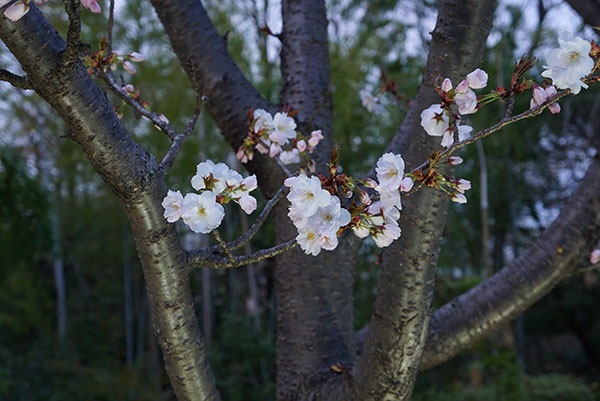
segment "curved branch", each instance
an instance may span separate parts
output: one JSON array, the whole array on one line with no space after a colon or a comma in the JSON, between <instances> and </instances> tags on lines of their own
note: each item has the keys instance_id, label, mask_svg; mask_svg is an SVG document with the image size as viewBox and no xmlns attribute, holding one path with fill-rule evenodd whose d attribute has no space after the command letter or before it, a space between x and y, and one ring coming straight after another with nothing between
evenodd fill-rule
<instances>
[{"instance_id":1,"label":"curved branch","mask_svg":"<svg viewBox=\"0 0 600 401\"><path fill-rule=\"evenodd\" d=\"M237 66L228 52L226 38L218 33L209 18L200 0L151 0L170 40L172 46L198 95L209 94L206 106L209 113L217 123L225 139L235 151L240 146L248 133L248 124L247 115L252 109L261 108L274 111L275 107L269 104L251 85ZM261 190L268 196L274 194L285 177L273 159L256 153L254 160L247 164L248 169L257 175Z\"/></svg>"},{"instance_id":2,"label":"curved branch","mask_svg":"<svg viewBox=\"0 0 600 401\"><path fill-rule=\"evenodd\" d=\"M129 218L143 270L151 306L154 328L174 390L180 400L190 399L219 400L212 373L209 368L192 301L185 261L185 256L173 226L166 223L160 203L167 190L155 160L144 148L135 143L114 112L104 92L95 84L80 61L75 59L69 69L61 67L61 55L67 45L34 5L30 3L31 10L17 22L11 22L6 18L0 17L0 37L20 63L36 90L59 114L69 127L73 139L79 143L97 172L113 191L121 198Z\"/></svg>"},{"instance_id":3,"label":"curved branch","mask_svg":"<svg viewBox=\"0 0 600 401\"><path fill-rule=\"evenodd\" d=\"M435 273L440 247L440 238L445 222L448 200L443 193L427 188L406 199L400 223L403 236L385 250L374 309L363 349L353 369L353 385L358 399L367 400L398 399L407 401L412 393L427 334ZM432 34L432 43L422 84L419 90L417 105L411 108L405 121L387 151L402 153L408 165L415 165L432 153L438 144L421 129L418 118L422 110L440 99L433 89L434 82L440 77L450 77L453 81L463 77L480 63L487 37L491 28L496 2L491 0L470 1L468 7L455 0L441 1L436 27Z\"/></svg>"},{"instance_id":4,"label":"curved branch","mask_svg":"<svg viewBox=\"0 0 600 401\"><path fill-rule=\"evenodd\" d=\"M4 81L9 83L17 88L24 89L33 89L31 83L27 77L21 76L13 73L4 69L0 69L0 81Z\"/></svg>"},{"instance_id":5,"label":"curved branch","mask_svg":"<svg viewBox=\"0 0 600 401\"><path fill-rule=\"evenodd\" d=\"M421 368L426 369L440 364L475 342L516 317L576 270L582 254L588 255L593 243L600 235L600 158L596 157L582 181L564 205L559 216L540 238L524 253L513 262L485 281L442 307L435 312L432 319Z\"/></svg>"}]
</instances>

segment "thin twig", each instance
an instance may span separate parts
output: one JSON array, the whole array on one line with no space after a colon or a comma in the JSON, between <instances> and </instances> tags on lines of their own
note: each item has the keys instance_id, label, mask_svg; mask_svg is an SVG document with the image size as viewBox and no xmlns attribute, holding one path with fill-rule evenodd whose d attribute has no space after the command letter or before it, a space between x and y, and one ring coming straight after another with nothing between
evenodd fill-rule
<instances>
[{"instance_id":1,"label":"thin twig","mask_svg":"<svg viewBox=\"0 0 600 401\"><path fill-rule=\"evenodd\" d=\"M512 114L514 106L515 100L516 95L514 91L512 91L505 111L504 117L505 119L510 117Z\"/></svg>"},{"instance_id":2,"label":"thin twig","mask_svg":"<svg viewBox=\"0 0 600 401\"><path fill-rule=\"evenodd\" d=\"M462 141L455 143L440 153L438 157L438 160L451 155L457 150L475 142L496 132L509 125L525 119L531 118L540 114L551 105L563 97L571 93L570 89L566 89L557 93L550 101L534 108L521 113L512 117L504 118L497 123L489 127L478 132L472 136ZM411 173L428 168L430 164L430 160L424 162L412 170Z\"/></svg>"},{"instance_id":3,"label":"thin twig","mask_svg":"<svg viewBox=\"0 0 600 401\"><path fill-rule=\"evenodd\" d=\"M114 14L115 1L114 0L110 0L109 10L109 14L107 26L107 54L111 54L112 51L113 39Z\"/></svg>"},{"instance_id":4,"label":"thin twig","mask_svg":"<svg viewBox=\"0 0 600 401\"><path fill-rule=\"evenodd\" d=\"M230 263L235 263L235 259L233 255L225 242L219 233L217 229L213 230L213 234L217 241L219 245L225 253Z\"/></svg>"},{"instance_id":5,"label":"thin twig","mask_svg":"<svg viewBox=\"0 0 600 401\"><path fill-rule=\"evenodd\" d=\"M247 232L236 239L228 243L227 246L230 250L235 250L241 248L247 243L256 235L263 224L267 219L270 212L287 191L287 187L282 186L278 191L266 204L258 218L252 225ZM198 254L202 253L211 254L217 254L221 252L221 247L217 246L200 249L191 253L194 254Z\"/></svg>"},{"instance_id":6,"label":"thin twig","mask_svg":"<svg viewBox=\"0 0 600 401\"><path fill-rule=\"evenodd\" d=\"M574 272L575 273L581 273L596 270L600 271L600 263L596 263L596 264L591 265L581 268L576 269Z\"/></svg>"},{"instance_id":7,"label":"thin twig","mask_svg":"<svg viewBox=\"0 0 600 401\"><path fill-rule=\"evenodd\" d=\"M200 115L201 111L201 100L199 100L196 105L194 112L184 132L180 134L176 135L171 146L169 150L159 165L159 169L162 171L166 171L171 168L172 165L177 157L186 138L190 135L193 130Z\"/></svg>"},{"instance_id":8,"label":"thin twig","mask_svg":"<svg viewBox=\"0 0 600 401\"><path fill-rule=\"evenodd\" d=\"M4 69L0 69L0 81L4 81L9 83L15 87L22 89L34 89L28 77L18 75Z\"/></svg>"},{"instance_id":9,"label":"thin twig","mask_svg":"<svg viewBox=\"0 0 600 401\"><path fill-rule=\"evenodd\" d=\"M235 256L233 262L227 258L218 257L214 255L210 255L205 253L198 253L194 255L190 255L188 261L190 267L205 267L217 269L236 268L245 265L255 263L276 256L297 246L298 244L295 238L293 238L281 244L265 249L261 250L249 255Z\"/></svg>"},{"instance_id":10,"label":"thin twig","mask_svg":"<svg viewBox=\"0 0 600 401\"><path fill-rule=\"evenodd\" d=\"M99 76L108 83L110 88L117 96L123 100L143 116L147 118L163 132L174 142L178 134L169 124L159 118L159 115L147 109L125 92L119 84L115 80L110 71L99 70Z\"/></svg>"},{"instance_id":11,"label":"thin twig","mask_svg":"<svg viewBox=\"0 0 600 401\"><path fill-rule=\"evenodd\" d=\"M80 8L80 0L63 0L64 6L68 16L69 22L67 37L67 47L62 56L61 62L63 67L69 68L75 64L79 59L79 48L81 27Z\"/></svg>"}]
</instances>

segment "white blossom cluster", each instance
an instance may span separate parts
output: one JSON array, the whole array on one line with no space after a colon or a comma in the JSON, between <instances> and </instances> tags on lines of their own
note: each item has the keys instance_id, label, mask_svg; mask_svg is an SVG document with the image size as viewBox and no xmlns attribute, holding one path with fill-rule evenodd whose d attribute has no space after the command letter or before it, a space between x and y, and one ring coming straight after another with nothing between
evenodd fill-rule
<instances>
[{"instance_id":1,"label":"white blossom cluster","mask_svg":"<svg viewBox=\"0 0 600 401\"><path fill-rule=\"evenodd\" d=\"M444 79L441 86L441 90L449 95L453 102L457 106L459 115L466 115L476 113L478 103L477 96L473 89L481 89L487 86L488 74L484 71L480 69L476 69L467 75L465 79L454 89L451 81L448 77ZM421 125L430 136L442 136L441 146L448 147L454 143L454 133L451 126L451 117L448 110L443 108L442 104L434 104L421 112ZM460 125L460 116L456 116L456 122L459 142L467 138L473 129L470 125Z\"/></svg>"},{"instance_id":2,"label":"white blossom cluster","mask_svg":"<svg viewBox=\"0 0 600 401\"><path fill-rule=\"evenodd\" d=\"M321 130L312 131L309 137L305 137L296 131L297 125L294 119L284 112L278 112L273 116L268 112L262 109L258 109L253 112L252 120L250 124L251 130L243 145L239 146L236 156L243 164L253 159L253 151L255 149L264 154L268 153L270 157L279 157L280 161L285 164L296 164L300 163L303 157L309 161L308 154L312 153L314 149L323 138ZM308 167L312 167L311 162Z\"/></svg>"},{"instance_id":3,"label":"white blossom cluster","mask_svg":"<svg viewBox=\"0 0 600 401\"><path fill-rule=\"evenodd\" d=\"M255 174L244 178L236 171L231 169L223 163L216 164L210 160L197 164L196 174L191 178L191 186L200 193L189 193L183 196L180 191L169 191L162 203L164 210L164 217L172 224L180 219L196 233L209 233L220 225L224 216L224 209L221 204L234 200L248 214L252 213L257 207L256 199L248 193L257 188L257 182Z\"/></svg>"},{"instance_id":4,"label":"white blossom cluster","mask_svg":"<svg viewBox=\"0 0 600 401\"><path fill-rule=\"evenodd\" d=\"M300 234L295 238L304 252L315 256L319 254L321 249L332 250L336 248L338 244L337 232L341 227L350 223L351 217L349 211L341 207L340 199L322 188L319 178L315 176L308 177L303 174L285 179L285 185L291 189L287 197L291 204L288 215Z\"/></svg>"}]
</instances>

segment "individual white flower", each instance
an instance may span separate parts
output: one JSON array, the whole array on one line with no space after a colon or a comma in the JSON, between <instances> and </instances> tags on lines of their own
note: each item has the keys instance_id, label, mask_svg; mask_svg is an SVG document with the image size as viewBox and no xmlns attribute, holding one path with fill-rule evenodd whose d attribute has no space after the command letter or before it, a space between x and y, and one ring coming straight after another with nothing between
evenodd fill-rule
<instances>
[{"instance_id":1,"label":"individual white flower","mask_svg":"<svg viewBox=\"0 0 600 401\"><path fill-rule=\"evenodd\" d=\"M466 125L461 125L457 127L458 129L458 133L459 141L462 141L468 138L470 133L473 131L473 127ZM450 147L454 142L454 138L453 131L449 128L444 134L442 139L441 146L446 147Z\"/></svg>"},{"instance_id":2,"label":"individual white flower","mask_svg":"<svg viewBox=\"0 0 600 401\"><path fill-rule=\"evenodd\" d=\"M180 219L182 215L183 209L183 205L184 199L180 191L174 191L168 190L167 196L164 199L161 204L165 210L163 215L167 220L168 222L173 223Z\"/></svg>"},{"instance_id":3,"label":"individual white flower","mask_svg":"<svg viewBox=\"0 0 600 401\"><path fill-rule=\"evenodd\" d=\"M396 207L392 208L386 209L382 201L374 202L367 210L372 216L369 217L370 222L374 225L383 225L387 218L397 221L400 217L400 209Z\"/></svg>"},{"instance_id":4,"label":"individual white flower","mask_svg":"<svg viewBox=\"0 0 600 401\"><path fill-rule=\"evenodd\" d=\"M293 118L288 116L287 113L281 112L277 112L273 118L272 125L272 131L269 136L269 138L271 141L279 143L281 145L287 144L288 140L296 137L296 123Z\"/></svg>"},{"instance_id":5,"label":"individual white flower","mask_svg":"<svg viewBox=\"0 0 600 401\"><path fill-rule=\"evenodd\" d=\"M356 236L360 238L365 238L370 234L369 225L367 221L368 220L361 220L356 226L352 228L353 231Z\"/></svg>"},{"instance_id":6,"label":"individual white flower","mask_svg":"<svg viewBox=\"0 0 600 401\"><path fill-rule=\"evenodd\" d=\"M336 232L322 232L319 237L320 244L323 249L328 250L334 250L338 245L338 238Z\"/></svg>"},{"instance_id":7,"label":"individual white flower","mask_svg":"<svg viewBox=\"0 0 600 401\"><path fill-rule=\"evenodd\" d=\"M405 164L401 156L391 153L386 153L380 157L377 163L376 170L377 176L380 186L393 190L399 188L404 175Z\"/></svg>"},{"instance_id":8,"label":"individual white flower","mask_svg":"<svg viewBox=\"0 0 600 401\"><path fill-rule=\"evenodd\" d=\"M361 90L359 93L362 105L371 113L373 113L377 115L382 114L385 110L383 106L380 102L378 98L374 97L369 91L365 90Z\"/></svg>"},{"instance_id":9,"label":"individual white flower","mask_svg":"<svg viewBox=\"0 0 600 401\"><path fill-rule=\"evenodd\" d=\"M324 207L320 207L314 215L309 219L308 224L313 227L316 227L321 233L326 232L337 232L339 228L350 223L351 217L350 213L345 209L341 207L340 199L336 196L331 196L329 204Z\"/></svg>"},{"instance_id":10,"label":"individual white flower","mask_svg":"<svg viewBox=\"0 0 600 401\"><path fill-rule=\"evenodd\" d=\"M396 221L387 217L382 231L377 233L372 236L374 240L376 245L380 248L389 246L392 242L400 237L401 231Z\"/></svg>"},{"instance_id":11,"label":"individual white flower","mask_svg":"<svg viewBox=\"0 0 600 401\"><path fill-rule=\"evenodd\" d=\"M253 114L254 124L253 128L255 133L257 133L262 130L271 130L273 126L273 118L270 113L262 109L256 109ZM260 153L266 153L265 151Z\"/></svg>"},{"instance_id":12,"label":"individual white flower","mask_svg":"<svg viewBox=\"0 0 600 401\"><path fill-rule=\"evenodd\" d=\"M217 194L221 193L226 187L226 180L230 169L226 164L222 163L216 164L210 160L198 164L196 174L192 177L191 182L192 187L197 190L210 189ZM209 178L212 173L212 184L209 179ZM206 185L212 185L211 189Z\"/></svg>"},{"instance_id":13,"label":"individual white flower","mask_svg":"<svg viewBox=\"0 0 600 401\"><path fill-rule=\"evenodd\" d=\"M299 163L300 161L299 150L295 148L294 148L289 151L282 151L279 157L282 163L288 165L288 164L292 164Z\"/></svg>"},{"instance_id":14,"label":"individual white flower","mask_svg":"<svg viewBox=\"0 0 600 401\"><path fill-rule=\"evenodd\" d=\"M477 96L473 90L468 88L464 93L457 93L454 98L454 101L458 108L460 115L472 114L477 111Z\"/></svg>"},{"instance_id":15,"label":"individual white flower","mask_svg":"<svg viewBox=\"0 0 600 401\"><path fill-rule=\"evenodd\" d=\"M300 176L287 178L284 182L286 186L291 188L290 192L287 196L287 198L305 217L309 217L315 214L319 207L325 207L329 205L331 196L329 192L321 188L321 184L319 178L315 176L307 177L303 174L299 175Z\"/></svg>"},{"instance_id":16,"label":"individual white flower","mask_svg":"<svg viewBox=\"0 0 600 401\"><path fill-rule=\"evenodd\" d=\"M186 195L183 202L183 207L184 211L182 215L184 223L188 225L193 232L206 234L219 226L224 216L224 208L218 203L216 203L216 197L214 193L210 191L206 191L199 195L192 193Z\"/></svg>"},{"instance_id":17,"label":"individual white flower","mask_svg":"<svg viewBox=\"0 0 600 401\"><path fill-rule=\"evenodd\" d=\"M546 56L546 69L542 74L542 76L552 79L553 83L557 88L564 89L570 89L573 94L578 94L582 87L587 89L589 86L582 82L581 79L591 73L594 66L594 61L589 55L591 48L591 43L581 38L575 36L569 32L563 32L559 38L559 48L552 49Z\"/></svg>"},{"instance_id":18,"label":"individual white flower","mask_svg":"<svg viewBox=\"0 0 600 401\"><path fill-rule=\"evenodd\" d=\"M300 232L296 238L296 240L299 244L302 250L307 254L311 255L316 256L320 253L321 249L321 244L319 234L316 230L305 230L307 231Z\"/></svg>"},{"instance_id":19,"label":"individual white flower","mask_svg":"<svg viewBox=\"0 0 600 401\"><path fill-rule=\"evenodd\" d=\"M478 68L467 75L467 81L469 86L473 89L479 89L484 88L487 84L488 78L488 74L484 71Z\"/></svg>"},{"instance_id":20,"label":"individual white flower","mask_svg":"<svg viewBox=\"0 0 600 401\"><path fill-rule=\"evenodd\" d=\"M440 103L432 105L421 113L421 125L428 134L432 136L442 136L449 126L449 117L446 112L442 108Z\"/></svg>"},{"instance_id":21,"label":"individual white flower","mask_svg":"<svg viewBox=\"0 0 600 401\"><path fill-rule=\"evenodd\" d=\"M441 85L441 89L445 92L448 92L453 88L451 80L449 78L445 78L442 83Z\"/></svg>"}]
</instances>

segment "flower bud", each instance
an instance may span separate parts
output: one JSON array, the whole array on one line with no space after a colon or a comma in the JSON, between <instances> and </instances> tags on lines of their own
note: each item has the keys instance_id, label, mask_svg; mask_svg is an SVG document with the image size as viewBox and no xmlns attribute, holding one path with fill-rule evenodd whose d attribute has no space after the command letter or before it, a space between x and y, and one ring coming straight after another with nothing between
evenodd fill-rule
<instances>
[{"instance_id":1,"label":"flower bud","mask_svg":"<svg viewBox=\"0 0 600 401\"><path fill-rule=\"evenodd\" d=\"M374 180L370 178L366 178L362 181L364 182L364 186L368 188L374 188L378 186L378 183Z\"/></svg>"},{"instance_id":2,"label":"flower bud","mask_svg":"<svg viewBox=\"0 0 600 401\"><path fill-rule=\"evenodd\" d=\"M451 80L449 78L445 78L442 83L441 85L441 89L445 92L448 92L453 88Z\"/></svg>"},{"instance_id":3,"label":"flower bud","mask_svg":"<svg viewBox=\"0 0 600 401\"><path fill-rule=\"evenodd\" d=\"M453 202L460 203L467 203L467 199L464 194L460 193L457 193L453 195L451 199Z\"/></svg>"},{"instance_id":4,"label":"flower bud","mask_svg":"<svg viewBox=\"0 0 600 401\"><path fill-rule=\"evenodd\" d=\"M303 140L299 140L296 145L297 149L301 152L304 152L306 150L307 146L306 142Z\"/></svg>"},{"instance_id":5,"label":"flower bud","mask_svg":"<svg viewBox=\"0 0 600 401\"><path fill-rule=\"evenodd\" d=\"M141 54L137 52L130 52L129 54L130 60L136 62L140 62L144 61L145 57Z\"/></svg>"},{"instance_id":6,"label":"flower bud","mask_svg":"<svg viewBox=\"0 0 600 401\"><path fill-rule=\"evenodd\" d=\"M548 100L548 95L545 89L542 88L538 86L534 86L533 89L532 93L534 101L539 105L543 104L544 103Z\"/></svg>"},{"instance_id":7,"label":"flower bud","mask_svg":"<svg viewBox=\"0 0 600 401\"><path fill-rule=\"evenodd\" d=\"M593 265L594 264L600 263L600 248L596 248L591 252L590 257L590 261Z\"/></svg>"},{"instance_id":8,"label":"flower bud","mask_svg":"<svg viewBox=\"0 0 600 401\"><path fill-rule=\"evenodd\" d=\"M467 75L467 81L469 86L473 89L479 89L484 88L487 84L488 78L488 74L484 71L479 68Z\"/></svg>"},{"instance_id":9,"label":"flower bud","mask_svg":"<svg viewBox=\"0 0 600 401\"><path fill-rule=\"evenodd\" d=\"M461 157L457 156L450 156L448 159L448 164L455 166L460 164L463 163L463 159Z\"/></svg>"},{"instance_id":10,"label":"flower bud","mask_svg":"<svg viewBox=\"0 0 600 401\"><path fill-rule=\"evenodd\" d=\"M465 94L469 88L469 86L467 80L463 80L456 88L456 92L460 94Z\"/></svg>"}]
</instances>

